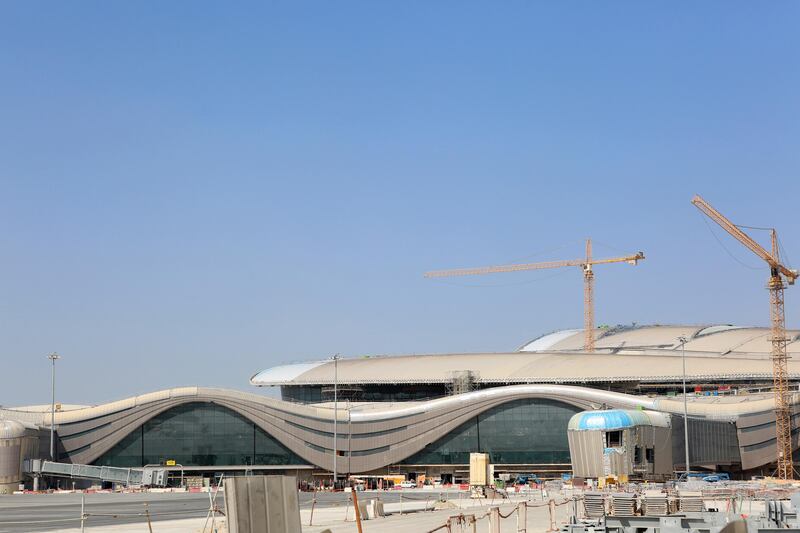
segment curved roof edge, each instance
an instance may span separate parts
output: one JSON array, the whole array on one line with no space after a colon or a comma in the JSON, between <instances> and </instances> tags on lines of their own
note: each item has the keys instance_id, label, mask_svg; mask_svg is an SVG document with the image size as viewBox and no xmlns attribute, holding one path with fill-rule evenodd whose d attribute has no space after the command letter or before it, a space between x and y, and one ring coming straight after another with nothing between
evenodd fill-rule
<instances>
[{"instance_id":1,"label":"curved roof edge","mask_svg":"<svg viewBox=\"0 0 800 533\"><path fill-rule=\"evenodd\" d=\"M306 372L327 363L329 361L312 361L314 362L287 364L278 366L263 370L257 373L250 378L250 384L257 386L265 386L280 385L294 380Z\"/></svg>"},{"instance_id":2,"label":"curved roof edge","mask_svg":"<svg viewBox=\"0 0 800 533\"><path fill-rule=\"evenodd\" d=\"M747 329L747 326L740 326L729 324L724 324L722 325L715 325L706 327L698 331L693 337L696 338L720 332L727 331L742 329Z\"/></svg>"},{"instance_id":3,"label":"curved roof edge","mask_svg":"<svg viewBox=\"0 0 800 533\"><path fill-rule=\"evenodd\" d=\"M575 404L591 405L600 408L605 404L620 409L642 409L677 414L683 413L683 402L666 397L654 398L570 385L546 384L522 384L483 389L446 397L416 402L384 403L370 403L353 405L349 412L351 422L369 422L380 421L443 409L451 410L477 402L481 403L496 400L511 400L529 397L543 397ZM298 404L243 391L195 387L184 387L176 389L168 389L79 410L56 413L56 425L68 424L87 420L148 404L176 401L180 403L228 398L246 400L283 412L321 420L333 420L334 412L332 405L314 404ZM693 401L688 404L689 414L709 418L728 418L746 414L771 411L774 407L774 401L769 394L757 397L743 397L734 402L724 402L719 399ZM0 420L12 420L44 427L49 423L49 413L26 413L0 408ZM337 418L343 421L347 420L347 414L341 408ZM800 394L796 393L792 396L792 404L800 404Z\"/></svg>"},{"instance_id":4,"label":"curved roof edge","mask_svg":"<svg viewBox=\"0 0 800 533\"><path fill-rule=\"evenodd\" d=\"M520 352L525 352L546 351L556 345L557 343L583 331L580 329L568 329L566 330L562 330L543 335L528 342L522 346L516 351Z\"/></svg>"}]
</instances>

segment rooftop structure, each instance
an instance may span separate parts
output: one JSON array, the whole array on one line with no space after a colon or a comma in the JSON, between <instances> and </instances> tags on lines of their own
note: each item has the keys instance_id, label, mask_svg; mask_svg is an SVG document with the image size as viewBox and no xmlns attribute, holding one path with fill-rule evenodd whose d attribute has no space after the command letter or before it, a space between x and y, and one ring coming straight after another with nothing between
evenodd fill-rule
<instances>
[{"instance_id":1,"label":"rooftop structure","mask_svg":"<svg viewBox=\"0 0 800 533\"><path fill-rule=\"evenodd\" d=\"M703 326L657 326L604 327L598 331L595 354L583 351L583 333L579 330L566 330L545 335L526 343L514 352L345 357L337 362L340 397L356 401L382 401L419 400L443 396L453 392L513 384L549 383L582 385L625 392L661 393L675 389L683 377L683 350L678 338L685 336L686 376L694 386L716 389L721 385L749 389L770 388L772 381L770 329L725 325ZM285 400L305 402L318 402L332 399L334 377L333 360L277 366L257 373L249 380L255 386L280 386ZM790 381L800 381L800 358L795 357L787 364ZM789 353L800 355L799 331L790 331Z\"/></svg>"}]
</instances>

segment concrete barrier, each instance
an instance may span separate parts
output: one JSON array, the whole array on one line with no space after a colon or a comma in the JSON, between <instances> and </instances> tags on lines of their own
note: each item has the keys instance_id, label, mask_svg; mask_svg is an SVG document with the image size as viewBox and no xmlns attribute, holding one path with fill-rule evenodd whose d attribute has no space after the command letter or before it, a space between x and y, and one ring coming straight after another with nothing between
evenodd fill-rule
<instances>
[{"instance_id":1,"label":"concrete barrier","mask_svg":"<svg viewBox=\"0 0 800 533\"><path fill-rule=\"evenodd\" d=\"M292 476L279 476L251 476L228 479L224 480L226 513L229 533L301 533L300 514L296 478Z\"/></svg>"}]
</instances>

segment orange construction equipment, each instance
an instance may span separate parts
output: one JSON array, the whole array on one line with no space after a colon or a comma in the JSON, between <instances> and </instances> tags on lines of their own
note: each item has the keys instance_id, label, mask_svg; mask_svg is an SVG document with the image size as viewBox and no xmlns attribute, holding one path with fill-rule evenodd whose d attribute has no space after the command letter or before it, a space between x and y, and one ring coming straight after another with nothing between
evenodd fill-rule
<instances>
[{"instance_id":1,"label":"orange construction equipment","mask_svg":"<svg viewBox=\"0 0 800 533\"><path fill-rule=\"evenodd\" d=\"M771 229L771 254L698 195L694 195L692 202L698 209L767 263L770 269L770 277L768 283L771 307L771 334L776 426L777 464L776 477L780 479L793 479L794 475L792 452L790 401L787 376L787 343L784 306L784 280L792 285L798 277L797 270L789 269L780 262L777 234L775 229Z\"/></svg>"},{"instance_id":2,"label":"orange construction equipment","mask_svg":"<svg viewBox=\"0 0 800 533\"><path fill-rule=\"evenodd\" d=\"M488 274L506 272L512 272L575 266L580 267L584 274L584 312L585 350L592 353L595 349L594 307L593 286L594 280L593 265L617 263L625 262L634 265L645 258L643 252L639 252L634 255L622 257L603 259L592 259L592 250L591 239L586 240L586 257L582 259L533 263L507 265L435 271L427 272L424 276L430 278Z\"/></svg>"}]
</instances>

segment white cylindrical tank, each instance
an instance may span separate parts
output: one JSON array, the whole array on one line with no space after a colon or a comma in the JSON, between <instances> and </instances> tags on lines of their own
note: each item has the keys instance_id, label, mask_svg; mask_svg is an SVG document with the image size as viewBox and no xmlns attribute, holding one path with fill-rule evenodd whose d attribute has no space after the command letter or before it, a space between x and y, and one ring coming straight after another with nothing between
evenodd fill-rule
<instances>
[{"instance_id":1,"label":"white cylindrical tank","mask_svg":"<svg viewBox=\"0 0 800 533\"><path fill-rule=\"evenodd\" d=\"M26 441L31 439L26 437L26 427L22 424L18 422L9 420L0 420L0 494L8 494L18 489L19 483L23 480L22 471L22 467L23 451L28 447Z\"/></svg>"}]
</instances>

